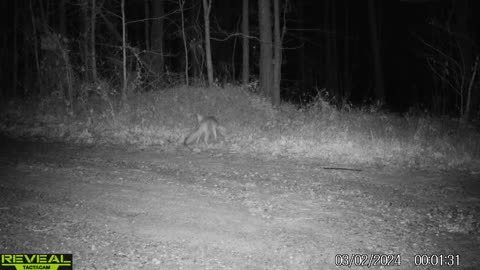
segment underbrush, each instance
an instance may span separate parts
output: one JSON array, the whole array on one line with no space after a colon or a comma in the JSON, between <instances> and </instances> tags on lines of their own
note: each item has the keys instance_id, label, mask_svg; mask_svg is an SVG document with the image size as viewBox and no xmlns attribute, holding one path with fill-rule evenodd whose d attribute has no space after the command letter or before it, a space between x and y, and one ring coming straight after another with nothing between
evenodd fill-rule
<instances>
[{"instance_id":1,"label":"underbrush","mask_svg":"<svg viewBox=\"0 0 480 270\"><path fill-rule=\"evenodd\" d=\"M455 168L466 169L477 168L480 164L480 133L472 127L460 124L456 119L437 118L426 115L402 116L365 108L338 110L320 98L302 110L286 103L274 109L267 100L240 87L230 86L223 88L214 87L210 88L180 86L168 89L132 95L125 103L121 103L108 86L91 86L96 89L73 106L67 106L61 97L53 95L42 100L12 101L3 105L0 118L0 131L14 137L36 137L55 140L97 144L101 143L181 146L184 138L196 125L195 114L214 115L227 129L226 135L210 147L244 154L314 158L330 164L349 164L403 166L414 168L432 167L442 169Z\"/></svg>"}]
</instances>

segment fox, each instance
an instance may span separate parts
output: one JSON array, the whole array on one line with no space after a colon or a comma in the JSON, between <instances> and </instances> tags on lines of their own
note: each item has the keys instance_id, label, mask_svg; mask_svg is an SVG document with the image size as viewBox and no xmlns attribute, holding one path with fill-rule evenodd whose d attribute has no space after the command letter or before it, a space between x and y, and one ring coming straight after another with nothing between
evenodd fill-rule
<instances>
[{"instance_id":1,"label":"fox","mask_svg":"<svg viewBox=\"0 0 480 270\"><path fill-rule=\"evenodd\" d=\"M217 131L223 136L225 136L225 128L219 124L216 118L212 116L204 116L196 113L197 121L197 129L191 133L186 137L184 141L184 145L187 146L195 141L196 144L198 144L203 134L204 137L204 142L208 147L208 140L211 134L213 134L214 140L217 141Z\"/></svg>"}]
</instances>

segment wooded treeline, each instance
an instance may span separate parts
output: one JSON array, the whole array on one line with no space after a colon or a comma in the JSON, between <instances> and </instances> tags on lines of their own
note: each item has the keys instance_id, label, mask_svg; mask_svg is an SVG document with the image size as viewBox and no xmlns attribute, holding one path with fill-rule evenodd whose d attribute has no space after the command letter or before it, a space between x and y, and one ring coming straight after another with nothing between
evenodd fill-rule
<instances>
[{"instance_id":1,"label":"wooded treeline","mask_svg":"<svg viewBox=\"0 0 480 270\"><path fill-rule=\"evenodd\" d=\"M467 119L478 114L480 102L478 75L478 27L473 12L478 5L471 0L459 1L400 1L394 4L376 0L357 1L341 0L306 1L268 0L217 1L213 0L20 0L16 1L1 1L0 6L3 12L1 42L1 96L4 100L13 97L43 96L58 92L71 104L78 97L95 88L99 81L106 82L121 90L124 98L138 91L158 90L176 84L213 84L238 83L258 85L258 89L276 105L285 100L303 104L318 94L328 92L333 102L340 106L349 102L360 103L368 99L382 105L398 101L403 106L417 106L437 113L458 115ZM399 21L402 9L418 11L420 15L413 14L416 24ZM402 31L409 36L408 48L401 48L404 37ZM410 51L411 67L400 55L406 55L405 50ZM418 77L414 78L399 73L406 73L417 70ZM403 79L400 90L396 82Z\"/></svg>"},{"instance_id":2,"label":"wooded treeline","mask_svg":"<svg viewBox=\"0 0 480 270\"><path fill-rule=\"evenodd\" d=\"M2 74L10 77L2 88L2 96L6 97L30 95L36 93L46 95L45 91L60 91L71 103L78 93L76 87L80 81L94 83L101 79L107 78L122 87L124 97L137 88L154 89L180 83L200 83L206 79L207 85L225 81L234 82L237 78L235 58L236 48L229 48L230 52L220 49L223 43L237 43L237 39L242 39L242 59L246 64L241 65L243 82L248 84L250 76L249 61L250 53L249 39L259 39L249 33L251 13L260 15L263 29L270 29L273 24L277 30L273 34L261 30L259 44L263 54L260 79L263 93L271 98L274 104L279 105L281 53L280 36L280 0L260 0L257 7L269 11L275 7L272 18L269 13L251 12L253 8L246 0L237 8L244 9L241 13L242 29L225 30L219 25L215 25L216 38L210 36L210 24L211 16L216 24L216 17L211 13L213 0L151 0L123 1L87 0L36 1L32 0L23 0L10 2L2 2L3 9L12 11L13 30L5 31L3 37L5 52L14 51L12 55L3 53L3 59L11 63L11 68L2 64ZM237 12L224 1L220 1L217 8L237 16ZM217 58L215 70L217 74L214 79L213 57L218 56L217 52L221 52L223 59ZM212 52L211 40L215 38L220 39L215 47L218 51ZM275 44L275 55L265 53L271 51Z\"/></svg>"}]
</instances>

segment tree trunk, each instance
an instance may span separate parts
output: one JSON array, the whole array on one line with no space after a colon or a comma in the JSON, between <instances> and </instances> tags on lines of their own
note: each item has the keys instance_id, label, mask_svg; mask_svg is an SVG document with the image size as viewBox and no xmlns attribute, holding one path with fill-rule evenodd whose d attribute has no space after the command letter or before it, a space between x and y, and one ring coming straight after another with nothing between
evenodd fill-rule
<instances>
[{"instance_id":1,"label":"tree trunk","mask_svg":"<svg viewBox=\"0 0 480 270\"><path fill-rule=\"evenodd\" d=\"M69 102L70 107L73 108L74 105L73 100L74 97L73 92L74 91L73 86L73 72L68 52L68 48L67 47L63 45L63 41L59 38L56 38L57 43L57 47L58 47L61 53L62 58L64 62L65 68L65 72L66 76L65 81L67 85L66 94L66 96Z\"/></svg>"},{"instance_id":2,"label":"tree trunk","mask_svg":"<svg viewBox=\"0 0 480 270\"><path fill-rule=\"evenodd\" d=\"M301 89L305 89L307 84L306 68L305 55L305 31L297 31L298 39L302 42L301 46L297 49L298 54L297 69L297 77L301 81L299 81L298 85ZM304 12L305 4L301 2L297 2L297 8L298 16L297 25L296 25L298 29L305 29L305 23Z\"/></svg>"},{"instance_id":3,"label":"tree trunk","mask_svg":"<svg viewBox=\"0 0 480 270\"><path fill-rule=\"evenodd\" d=\"M81 30L82 34L80 35L83 37L82 44L82 56L84 64L85 70L86 68L85 74L86 80L90 80L92 79L91 75L91 71L89 70L90 66L89 47L89 41L88 43L89 35L89 23L90 23L88 19L90 17L88 14L88 0L81 0L80 4L81 6L82 19L82 23L80 24L82 29Z\"/></svg>"},{"instance_id":4,"label":"tree trunk","mask_svg":"<svg viewBox=\"0 0 480 270\"><path fill-rule=\"evenodd\" d=\"M150 21L151 20L147 19L144 23L145 47L146 51L150 51ZM149 0L144 0L144 17L146 18L151 18L150 13L150 11Z\"/></svg>"},{"instance_id":5,"label":"tree trunk","mask_svg":"<svg viewBox=\"0 0 480 270\"><path fill-rule=\"evenodd\" d=\"M125 10L125 0L121 0L122 24L122 48L123 68L123 80L122 97L122 101L125 103L127 99L127 80L126 59L126 31Z\"/></svg>"},{"instance_id":6,"label":"tree trunk","mask_svg":"<svg viewBox=\"0 0 480 270\"><path fill-rule=\"evenodd\" d=\"M178 0L179 2L180 11L181 17L181 26L183 43L184 47L185 61L184 69L185 75L185 83L188 87L189 83L188 67L189 65L188 50L186 38L185 29L184 9L185 0Z\"/></svg>"},{"instance_id":7,"label":"tree trunk","mask_svg":"<svg viewBox=\"0 0 480 270\"><path fill-rule=\"evenodd\" d=\"M350 17L349 10L349 5L350 1L349 0L345 0L344 6L345 8L345 19L344 23L345 23L344 46L344 53L343 58L344 56L343 79L343 97L347 99L350 97L351 93L351 77L352 79L350 72L351 72L350 63L350 31L349 22L350 24L349 15Z\"/></svg>"},{"instance_id":8,"label":"tree trunk","mask_svg":"<svg viewBox=\"0 0 480 270\"><path fill-rule=\"evenodd\" d=\"M471 103L473 85L476 80L476 75L478 70L478 66L479 58L477 55L473 69L473 73L471 75L469 83L467 90L467 94L464 114L462 116L462 121L466 123L467 122L469 121L471 112L471 107L472 101Z\"/></svg>"},{"instance_id":9,"label":"tree trunk","mask_svg":"<svg viewBox=\"0 0 480 270\"><path fill-rule=\"evenodd\" d=\"M274 4L274 64L272 98L272 104L277 107L280 103L280 89L281 77L282 55L282 40L280 32L280 0L273 0Z\"/></svg>"},{"instance_id":10,"label":"tree trunk","mask_svg":"<svg viewBox=\"0 0 480 270\"><path fill-rule=\"evenodd\" d=\"M270 97L272 93L272 85L273 81L272 70L273 67L272 62L272 38L271 19L270 0L258 0L259 10L259 21L260 43L260 56L259 71L260 89L263 91L264 95Z\"/></svg>"},{"instance_id":11,"label":"tree trunk","mask_svg":"<svg viewBox=\"0 0 480 270\"><path fill-rule=\"evenodd\" d=\"M36 74L38 75L40 70L39 51L38 53L39 48L38 43L37 27L33 10L32 3L34 1L30 1L29 5L30 9L30 13L32 26L33 36L33 45L35 60Z\"/></svg>"},{"instance_id":12,"label":"tree trunk","mask_svg":"<svg viewBox=\"0 0 480 270\"><path fill-rule=\"evenodd\" d=\"M29 2L23 2L24 6L22 7L24 11L22 15L23 35L22 63L23 67L22 76L23 85L22 90L24 96L30 95L35 84L34 79L35 81L34 66L34 45L34 28L31 22L31 18L25 9L26 9Z\"/></svg>"},{"instance_id":13,"label":"tree trunk","mask_svg":"<svg viewBox=\"0 0 480 270\"><path fill-rule=\"evenodd\" d=\"M0 81L4 82L4 84L0 86L1 91L0 96L0 101L3 102L9 95L10 94L8 89L12 88L11 87L10 82L10 75L11 77L10 70L8 66L9 65L0 65ZM0 59L9 59L9 56L8 51L10 47L9 41L10 35L6 32L8 31L2 31ZM8 6L6 1L0 1L1 5L1 6L5 11Z\"/></svg>"},{"instance_id":14,"label":"tree trunk","mask_svg":"<svg viewBox=\"0 0 480 270\"><path fill-rule=\"evenodd\" d=\"M188 16L185 22L190 22L190 29L195 29L194 31L190 31L190 36L186 38L187 43L188 47L189 61L189 69L194 80L200 81L204 81L203 75L205 70L206 65L206 54L204 38L205 34L201 32L204 26L199 22L201 17L203 17L203 4L201 2L202 8L198 9L186 9L190 12L187 12Z\"/></svg>"},{"instance_id":15,"label":"tree trunk","mask_svg":"<svg viewBox=\"0 0 480 270\"><path fill-rule=\"evenodd\" d=\"M159 76L163 77L164 65L164 19L165 13L164 8L165 0L153 0L152 3L153 18L156 18L152 22L152 26L150 36L151 34L151 40L152 44L151 48L153 52L153 67Z\"/></svg>"},{"instance_id":16,"label":"tree trunk","mask_svg":"<svg viewBox=\"0 0 480 270\"><path fill-rule=\"evenodd\" d=\"M248 38L249 32L249 15L248 6L249 0L243 0L242 13L242 39L243 43L242 48L242 83L244 84L248 84L249 82L249 36Z\"/></svg>"},{"instance_id":17,"label":"tree trunk","mask_svg":"<svg viewBox=\"0 0 480 270\"><path fill-rule=\"evenodd\" d=\"M213 68L211 51L210 36L210 24L209 17L211 9L212 1L214 0L203 0L204 17L205 29L205 41L206 61L207 65L208 83L209 86L213 85Z\"/></svg>"},{"instance_id":18,"label":"tree trunk","mask_svg":"<svg viewBox=\"0 0 480 270\"><path fill-rule=\"evenodd\" d=\"M466 123L471 117L471 110L470 106L477 103L477 102L472 103L472 97L476 97L475 92L471 93L471 85L468 85L472 78L474 73L474 66L476 67L474 48L471 40L474 35L469 22L471 18L472 6L469 0L453 2L455 9L458 13L458 17L455 26L455 30L460 37L461 38L457 38L458 45L460 52L460 61L463 71L459 76L463 76L462 81L462 85L460 91L461 99L466 101L462 101L459 107L462 108L460 112L461 117Z\"/></svg>"},{"instance_id":19,"label":"tree trunk","mask_svg":"<svg viewBox=\"0 0 480 270\"><path fill-rule=\"evenodd\" d=\"M376 20L375 11L374 0L368 0L369 20L369 26L371 42L372 46L374 71L375 89L374 88L376 99L382 103L385 101L385 94L384 85L383 70L381 54L381 46L378 35L378 28Z\"/></svg>"},{"instance_id":20,"label":"tree trunk","mask_svg":"<svg viewBox=\"0 0 480 270\"><path fill-rule=\"evenodd\" d=\"M13 79L12 77L13 82L13 86L12 88L13 92L13 96L17 96L17 90L18 70L18 53L19 51L17 47L18 46L17 37L17 32L19 31L13 31L13 73L12 71ZM13 19L14 29L18 29L18 1L14 1L14 10Z\"/></svg>"},{"instance_id":21,"label":"tree trunk","mask_svg":"<svg viewBox=\"0 0 480 270\"><path fill-rule=\"evenodd\" d=\"M96 55L96 48L95 44L96 40L95 36L96 30L95 31L96 21L96 11L97 9L96 4L96 0L92 0L91 14L90 21L90 59L91 69L92 79L95 83L97 80L97 76Z\"/></svg>"}]
</instances>

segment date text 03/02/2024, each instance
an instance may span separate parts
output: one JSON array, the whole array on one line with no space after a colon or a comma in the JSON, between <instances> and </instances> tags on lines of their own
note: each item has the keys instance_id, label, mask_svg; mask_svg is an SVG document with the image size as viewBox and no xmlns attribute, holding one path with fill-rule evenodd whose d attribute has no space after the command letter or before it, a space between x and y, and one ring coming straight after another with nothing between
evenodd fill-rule
<instances>
[{"instance_id":1,"label":"date text 03/02/2024","mask_svg":"<svg viewBox=\"0 0 480 270\"><path fill-rule=\"evenodd\" d=\"M335 266L344 266L348 267L357 266L364 266L368 267L379 266L401 266L401 258L400 254L337 254L335 257Z\"/></svg>"}]
</instances>

